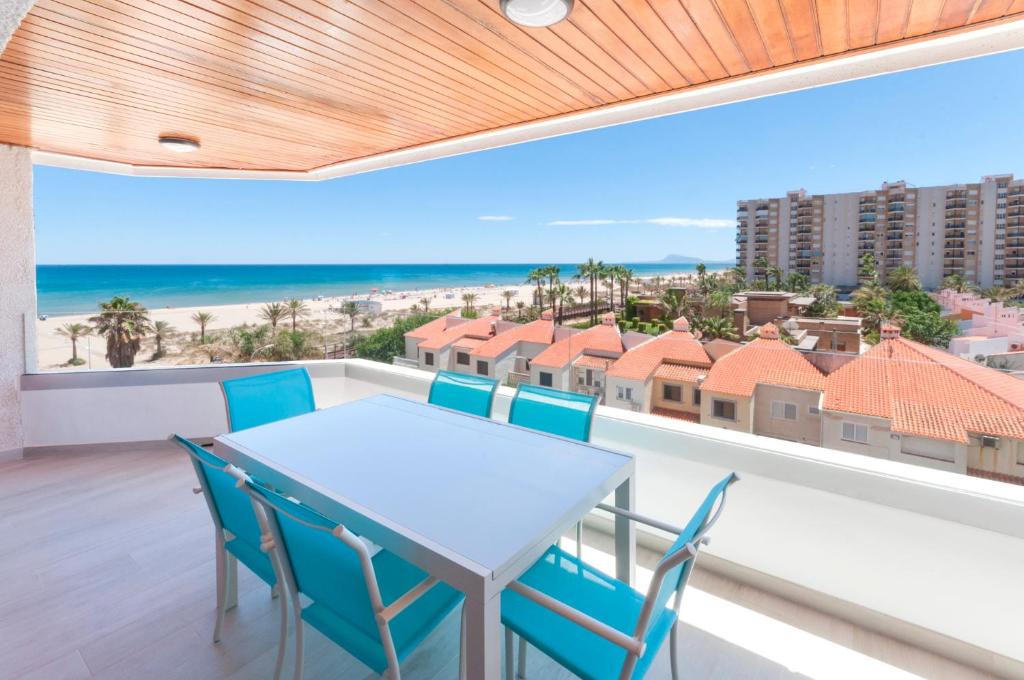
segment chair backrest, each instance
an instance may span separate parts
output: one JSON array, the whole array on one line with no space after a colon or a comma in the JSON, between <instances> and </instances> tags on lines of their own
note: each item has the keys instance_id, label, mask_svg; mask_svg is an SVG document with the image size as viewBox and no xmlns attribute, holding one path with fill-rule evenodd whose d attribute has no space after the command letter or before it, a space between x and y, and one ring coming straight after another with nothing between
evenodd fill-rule
<instances>
[{"instance_id":1,"label":"chair backrest","mask_svg":"<svg viewBox=\"0 0 1024 680\"><path fill-rule=\"evenodd\" d=\"M563 391L545 387L521 384L517 390L510 409L509 422L516 425L586 442L590 440L591 423L598 399L594 396Z\"/></svg>"},{"instance_id":2,"label":"chair backrest","mask_svg":"<svg viewBox=\"0 0 1024 680\"><path fill-rule=\"evenodd\" d=\"M483 417L490 417L495 392L498 384L496 380L488 378L445 371L439 371L431 386L428 398L429 403Z\"/></svg>"},{"instance_id":3,"label":"chair backrest","mask_svg":"<svg viewBox=\"0 0 1024 680\"><path fill-rule=\"evenodd\" d=\"M214 523L218 530L226 530L248 546L258 551L260 547L260 530L248 497L246 493L237 488L237 480L224 470L229 463L191 441L175 434L173 440L187 451L192 462Z\"/></svg>"},{"instance_id":4,"label":"chair backrest","mask_svg":"<svg viewBox=\"0 0 1024 680\"><path fill-rule=\"evenodd\" d=\"M655 577L648 592L645 607L650 604L652 613L657 614L669 604L669 600L683 589L692 571L695 554L679 562L680 553L689 545L698 547L701 540L719 517L724 507L726 493L729 486L738 479L736 473L730 473L709 491L706 497L672 545L662 557L655 570Z\"/></svg>"},{"instance_id":5,"label":"chair backrest","mask_svg":"<svg viewBox=\"0 0 1024 680\"><path fill-rule=\"evenodd\" d=\"M349 530L305 505L247 479L245 487L257 508L257 517L280 548L277 552L282 579L295 594L300 593L310 598L364 637L365 642L393 649L389 626L378 621L377 615L384 607L371 557L365 544ZM365 659L356 650L348 650Z\"/></svg>"},{"instance_id":6,"label":"chair backrest","mask_svg":"<svg viewBox=\"0 0 1024 680\"><path fill-rule=\"evenodd\" d=\"M315 411L315 404L310 376L304 367L222 381L222 387L226 401L230 432L241 430Z\"/></svg>"}]
</instances>

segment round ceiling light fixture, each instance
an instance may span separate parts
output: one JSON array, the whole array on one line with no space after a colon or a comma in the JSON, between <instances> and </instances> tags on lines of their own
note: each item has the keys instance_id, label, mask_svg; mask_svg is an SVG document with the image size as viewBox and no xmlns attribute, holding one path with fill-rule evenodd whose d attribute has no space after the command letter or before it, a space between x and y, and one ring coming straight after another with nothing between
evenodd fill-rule
<instances>
[{"instance_id":1,"label":"round ceiling light fixture","mask_svg":"<svg viewBox=\"0 0 1024 680\"><path fill-rule=\"evenodd\" d=\"M187 153L197 151L200 147L199 141L194 139L175 135L161 135L158 140L161 146L168 150L180 153Z\"/></svg>"},{"instance_id":2,"label":"round ceiling light fixture","mask_svg":"<svg viewBox=\"0 0 1024 680\"><path fill-rule=\"evenodd\" d=\"M554 25L568 17L573 8L574 0L500 0L500 8L505 17L514 23L526 27L545 27Z\"/></svg>"}]
</instances>

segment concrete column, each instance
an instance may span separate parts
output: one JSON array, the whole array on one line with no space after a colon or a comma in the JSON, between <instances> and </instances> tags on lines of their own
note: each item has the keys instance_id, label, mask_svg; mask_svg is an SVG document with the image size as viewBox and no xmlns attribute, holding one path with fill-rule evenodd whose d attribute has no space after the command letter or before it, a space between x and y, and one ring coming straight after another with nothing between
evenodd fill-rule
<instances>
[{"instance_id":1,"label":"concrete column","mask_svg":"<svg viewBox=\"0 0 1024 680\"><path fill-rule=\"evenodd\" d=\"M35 339L36 293L31 154L28 148L0 145L0 460L21 457L23 444L20 384L21 374L35 368Z\"/></svg>"}]
</instances>

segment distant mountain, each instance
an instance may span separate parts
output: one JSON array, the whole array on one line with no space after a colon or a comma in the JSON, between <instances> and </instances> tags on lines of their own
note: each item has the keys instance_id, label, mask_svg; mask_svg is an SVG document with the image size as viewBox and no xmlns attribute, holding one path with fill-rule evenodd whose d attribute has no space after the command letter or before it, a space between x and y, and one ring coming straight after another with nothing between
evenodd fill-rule
<instances>
[{"instance_id":1,"label":"distant mountain","mask_svg":"<svg viewBox=\"0 0 1024 680\"><path fill-rule=\"evenodd\" d=\"M699 258L674 254L670 254L659 260L654 263L661 264L697 264L708 261Z\"/></svg>"}]
</instances>

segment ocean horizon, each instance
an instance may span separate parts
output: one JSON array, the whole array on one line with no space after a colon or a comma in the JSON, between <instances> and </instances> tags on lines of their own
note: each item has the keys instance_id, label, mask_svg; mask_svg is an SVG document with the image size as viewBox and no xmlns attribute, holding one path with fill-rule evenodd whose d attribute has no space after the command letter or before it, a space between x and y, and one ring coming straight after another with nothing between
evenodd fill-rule
<instances>
[{"instance_id":1,"label":"ocean horizon","mask_svg":"<svg viewBox=\"0 0 1024 680\"><path fill-rule=\"evenodd\" d=\"M99 302L117 295L127 295L151 309L173 307L259 303L296 297L301 299L370 294L372 289L401 291L434 288L451 288L492 284L499 286L523 283L529 271L548 264L543 263L481 264L220 264L170 265L37 265L38 313L50 315L82 314L96 311ZM634 270L638 276L653 276L694 271L696 263L622 263ZM576 263L558 264L564 274L576 272ZM728 262L706 262L710 269L731 266Z\"/></svg>"}]
</instances>

